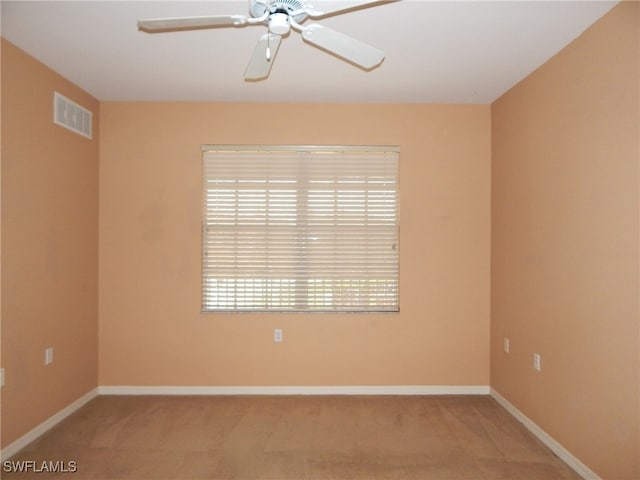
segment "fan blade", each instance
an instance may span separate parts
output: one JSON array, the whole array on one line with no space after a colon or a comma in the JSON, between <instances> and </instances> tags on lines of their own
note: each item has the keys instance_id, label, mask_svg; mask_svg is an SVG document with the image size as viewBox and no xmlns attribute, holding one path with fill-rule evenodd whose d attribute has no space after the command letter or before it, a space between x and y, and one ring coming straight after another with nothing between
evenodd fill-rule
<instances>
[{"instance_id":1,"label":"fan blade","mask_svg":"<svg viewBox=\"0 0 640 480\"><path fill-rule=\"evenodd\" d=\"M375 6L398 1L399 0L364 0L352 2L341 2L317 0L313 0L304 4L304 8L308 16L312 18L318 18L345 13L351 11Z\"/></svg>"},{"instance_id":2,"label":"fan blade","mask_svg":"<svg viewBox=\"0 0 640 480\"><path fill-rule=\"evenodd\" d=\"M269 74L277 53L281 39L280 35L267 33L260 38L254 49L245 73L245 80L254 81L265 79Z\"/></svg>"},{"instance_id":3,"label":"fan blade","mask_svg":"<svg viewBox=\"0 0 640 480\"><path fill-rule=\"evenodd\" d=\"M365 43L346 35L319 24L311 24L302 30L302 35L304 40L320 48L328 51L348 61L360 66L365 69L371 69L380 64L384 58L384 52Z\"/></svg>"},{"instance_id":4,"label":"fan blade","mask_svg":"<svg viewBox=\"0 0 640 480\"><path fill-rule=\"evenodd\" d=\"M138 21L138 28L149 33L162 32L166 31L207 28L224 27L234 26L237 27L247 25L247 18L241 15L223 15L221 16L207 16L195 17L169 18L151 19Z\"/></svg>"}]
</instances>

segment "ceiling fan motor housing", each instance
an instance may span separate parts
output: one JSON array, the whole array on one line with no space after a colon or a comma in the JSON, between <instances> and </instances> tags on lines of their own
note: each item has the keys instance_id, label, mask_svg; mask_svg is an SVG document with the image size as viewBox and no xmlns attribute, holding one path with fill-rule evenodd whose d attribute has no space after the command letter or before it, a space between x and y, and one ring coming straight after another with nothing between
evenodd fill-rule
<instances>
[{"instance_id":1,"label":"ceiling fan motor housing","mask_svg":"<svg viewBox=\"0 0 640 480\"><path fill-rule=\"evenodd\" d=\"M281 34L273 30L271 26L274 17L279 17L275 22L275 28L284 28L284 20L286 20L286 34L289 30L289 23L288 19L292 12L299 11L304 8L304 3L300 0L250 0L250 13L254 18L258 18L271 11L269 18L269 27L271 32ZM306 19L307 16L304 12L291 17L299 24Z\"/></svg>"}]
</instances>

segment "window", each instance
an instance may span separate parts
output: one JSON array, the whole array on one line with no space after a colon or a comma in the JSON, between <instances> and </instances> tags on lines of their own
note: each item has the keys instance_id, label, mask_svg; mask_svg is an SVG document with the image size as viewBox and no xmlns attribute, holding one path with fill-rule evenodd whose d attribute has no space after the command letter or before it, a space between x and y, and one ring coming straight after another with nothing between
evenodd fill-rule
<instances>
[{"instance_id":1,"label":"window","mask_svg":"<svg viewBox=\"0 0 640 480\"><path fill-rule=\"evenodd\" d=\"M202 235L202 311L399 311L398 291L398 147L256 147L203 146L203 163L204 197Z\"/></svg>"}]
</instances>

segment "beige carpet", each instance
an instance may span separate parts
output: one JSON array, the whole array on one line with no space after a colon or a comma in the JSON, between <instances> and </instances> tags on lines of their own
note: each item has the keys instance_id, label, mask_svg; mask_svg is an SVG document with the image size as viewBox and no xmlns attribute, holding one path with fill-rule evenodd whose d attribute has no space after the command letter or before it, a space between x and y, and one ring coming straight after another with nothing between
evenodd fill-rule
<instances>
[{"instance_id":1,"label":"beige carpet","mask_svg":"<svg viewBox=\"0 0 640 480\"><path fill-rule=\"evenodd\" d=\"M2 479L130 479L135 480L168 479L381 479L544 480L580 478L489 396L102 396L95 399L11 459L17 467L21 461L32 461L34 466L28 473L8 472L4 463ZM69 470L65 472L41 472L43 468Z\"/></svg>"}]
</instances>

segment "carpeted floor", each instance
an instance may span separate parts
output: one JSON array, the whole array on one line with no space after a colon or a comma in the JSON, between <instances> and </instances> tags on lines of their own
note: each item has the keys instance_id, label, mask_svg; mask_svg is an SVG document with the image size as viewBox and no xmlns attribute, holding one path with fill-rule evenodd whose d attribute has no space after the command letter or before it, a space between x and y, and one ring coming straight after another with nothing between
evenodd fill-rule
<instances>
[{"instance_id":1,"label":"carpeted floor","mask_svg":"<svg viewBox=\"0 0 640 480\"><path fill-rule=\"evenodd\" d=\"M552 453L489 396L105 396L101 395L10 459L14 467L27 465L23 461L33 462L28 473L7 472L7 463L3 464L2 479L109 479L146 480L247 479L319 479L548 480L580 479L578 475Z\"/></svg>"}]
</instances>

